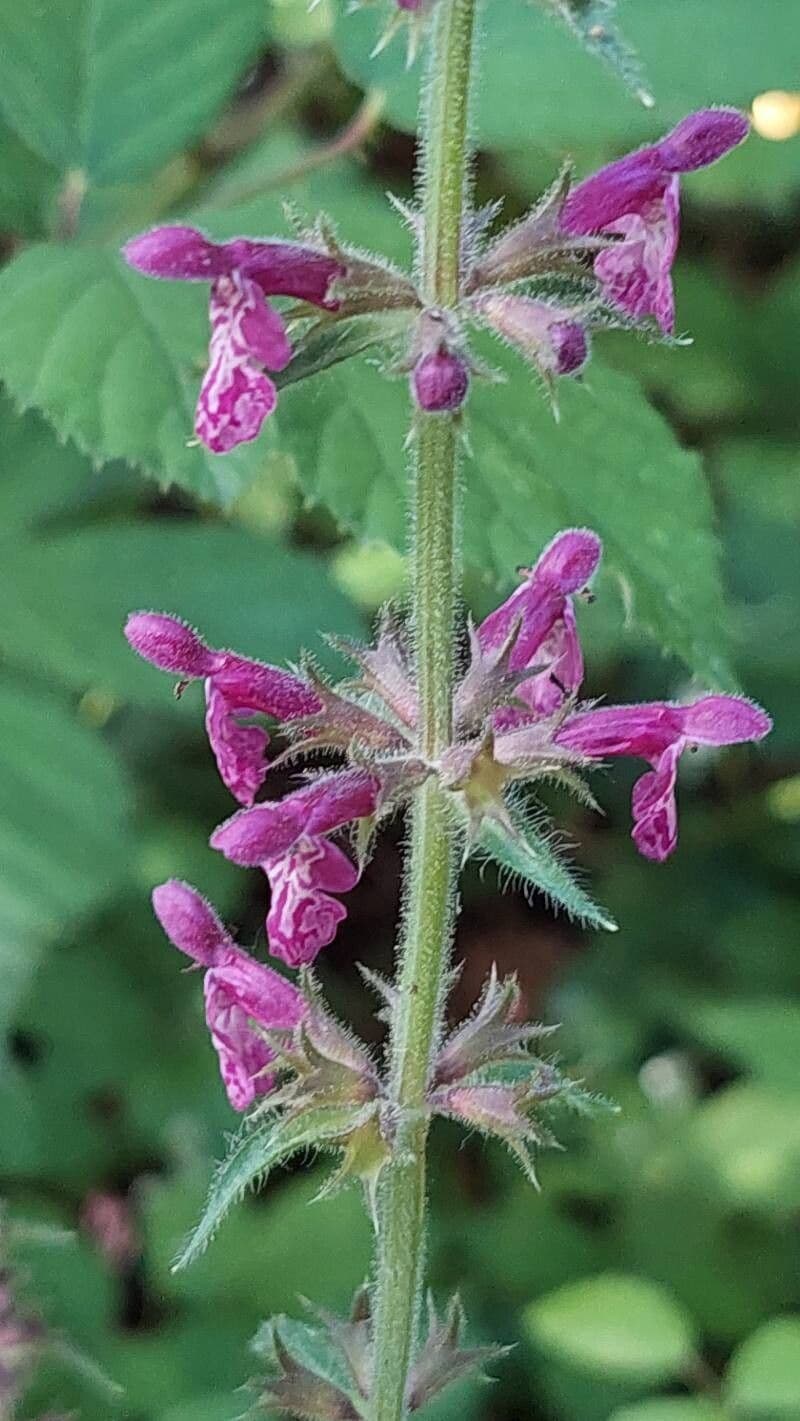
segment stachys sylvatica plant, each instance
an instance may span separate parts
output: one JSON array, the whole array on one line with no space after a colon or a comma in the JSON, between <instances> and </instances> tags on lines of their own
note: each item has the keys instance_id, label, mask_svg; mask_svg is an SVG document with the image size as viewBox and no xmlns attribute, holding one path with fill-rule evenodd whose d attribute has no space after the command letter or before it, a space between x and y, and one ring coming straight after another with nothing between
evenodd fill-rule
<instances>
[{"instance_id":1,"label":"stachys sylvatica plant","mask_svg":"<svg viewBox=\"0 0 800 1421\"><path fill-rule=\"evenodd\" d=\"M678 243L680 177L716 161L747 137L748 121L736 110L712 107L689 115L661 139L575 184L568 166L534 209L503 229L498 206L473 207L468 113L475 68L475 0L401 0L397 15L428 41L418 206L396 205L416 237L412 272L355 249L322 218L295 239L241 237L218 245L186 225L157 228L127 243L126 260L148 277L206 282L210 292L210 350L196 413L196 436L218 454L256 437L277 403L279 386L371 348L382 354L386 376L406 376L410 389L410 605L384 609L372 644L337 643L353 671L335 684L303 658L286 670L208 645L200 633L164 610L132 612L125 632L134 651L185 685L203 682L207 733L223 780L239 807L212 832L211 845L234 863L264 870L267 948L280 967L259 961L237 942L196 887L173 879L154 890L154 908L169 941L203 970L206 1020L230 1102L246 1119L212 1186L207 1209L179 1262L185 1265L207 1244L222 1216L247 1185L296 1152L331 1151L339 1161L327 1188L360 1180L375 1229L375 1267L348 1320L322 1313L289 1331L279 1322L264 1335L271 1374L261 1395L271 1409L317 1421L398 1421L497 1352L467 1344L459 1301L423 1317L427 1139L433 1117L442 1115L504 1143L533 1181L535 1151L549 1143L557 1109L603 1106L547 1056L545 1028L520 1019L517 984L492 973L471 1015L447 1033L444 1024L460 866L472 855L491 860L582 922L612 931L615 925L572 875L525 787L553 779L591 803L591 772L621 755L646 765L632 792L633 839L646 858L661 862L677 848L677 768L684 749L760 740L771 729L768 715L744 698L710 692L686 703L599 705L587 699L574 602L588 597L603 547L591 528L565 528L532 555L513 594L477 625L460 617L459 487L463 423L473 381L495 377L472 341L474 331L494 333L532 366L555 408L559 381L577 376L590 358L591 332L607 326L642 328L667 341L675 328L671 270ZM395 981L368 979L390 1033L381 1062L328 1009L310 968L337 931L384 821L406 815L408 847ZM280 761L297 767L297 786L281 798L269 796L269 735L263 719L280 735ZM272 298L291 298L282 313Z\"/></svg>"}]
</instances>

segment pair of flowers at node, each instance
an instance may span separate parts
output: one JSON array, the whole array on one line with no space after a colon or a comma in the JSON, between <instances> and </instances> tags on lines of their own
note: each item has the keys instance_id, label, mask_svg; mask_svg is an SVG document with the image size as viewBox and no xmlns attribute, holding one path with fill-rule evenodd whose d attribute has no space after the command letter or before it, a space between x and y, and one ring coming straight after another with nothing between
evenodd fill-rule
<instances>
[{"instance_id":1,"label":"pair of flowers at node","mask_svg":"<svg viewBox=\"0 0 800 1421\"><path fill-rule=\"evenodd\" d=\"M265 926L270 953L292 967L309 964L333 938L346 910L338 897L357 884L376 827L430 777L438 776L462 822L468 851L482 852L492 829L514 847L525 837L514 811L515 785L551 777L581 791L583 771L618 755L639 757L650 765L633 790L633 840L644 855L660 862L672 852L677 842L676 780L680 755L690 745L720 746L761 739L771 727L766 713L741 697L709 694L686 706L664 702L616 706L579 706L577 699L583 677L583 659L575 617L574 599L586 594L601 557L601 540L590 530L572 529L555 537L509 598L470 633L470 657L456 688L452 742L436 761L423 757L417 740L418 699L409 649L402 625L389 613L383 616L375 646L338 643L357 665L357 677L331 686L310 668L291 672L209 647L183 621L155 612L134 613L126 626L128 641L143 657L179 679L205 681L208 733L223 779L242 807L213 832L210 843L234 863L263 869L272 890ZM211 908L189 886L170 882L154 892L155 909L171 941L206 969L206 1014L232 1104L241 1110L272 1086L268 1070L272 1048L251 1023L270 1030L294 1029L303 1016L303 994L283 976L251 958L231 940ZM267 774L268 735L253 715L278 721L293 761L328 754L339 763L279 799L253 802Z\"/></svg>"},{"instance_id":2,"label":"pair of flowers at node","mask_svg":"<svg viewBox=\"0 0 800 1421\"><path fill-rule=\"evenodd\" d=\"M454 309L427 306L413 278L387 262L342 246L322 220L296 242L240 238L217 245L191 226L165 226L132 239L123 250L127 262L149 277L210 282L211 337L208 368L201 386L195 422L196 436L217 454L256 438L277 403L277 387L269 375L285 371L284 379L302 378L372 346L386 351L387 374L409 373L415 404L427 413L452 413L465 404L472 376L497 377L468 350L468 333L471 327L488 329L528 361L552 395L558 377L577 375L588 361L591 327L654 320L665 337L675 330L671 271L678 245L680 175L712 164L746 138L749 121L734 108L711 108L689 115L657 144L640 149L574 186L568 167L538 205L513 226L491 236L499 204L467 214L462 232L460 290ZM398 203L419 245L423 236L421 214ZM285 319L269 302L271 297L290 297L296 302Z\"/></svg>"}]
</instances>

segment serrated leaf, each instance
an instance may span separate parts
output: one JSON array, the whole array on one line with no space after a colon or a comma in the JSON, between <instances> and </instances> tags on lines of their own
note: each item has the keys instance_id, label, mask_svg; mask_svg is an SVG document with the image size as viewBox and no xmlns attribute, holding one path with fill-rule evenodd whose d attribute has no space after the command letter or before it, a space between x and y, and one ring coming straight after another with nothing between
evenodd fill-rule
<instances>
[{"instance_id":1,"label":"serrated leaf","mask_svg":"<svg viewBox=\"0 0 800 1421\"><path fill-rule=\"evenodd\" d=\"M255 1182L263 1180L269 1172L297 1152L328 1144L348 1131L359 1118L359 1108L350 1106L320 1106L305 1111L296 1117L267 1121L252 1127L245 1127L238 1137L234 1138L230 1152L215 1173L203 1215L175 1261L174 1272L185 1268L204 1252L229 1210Z\"/></svg>"},{"instance_id":2,"label":"serrated leaf","mask_svg":"<svg viewBox=\"0 0 800 1421\"><path fill-rule=\"evenodd\" d=\"M620 592L617 613L621 627L626 615L665 649L673 652L713 686L732 684L724 653L725 615L710 495L697 456L679 447L674 434L633 380L592 363L584 382L560 382L561 421L557 425L522 362L492 346L492 359L509 377L503 386L476 383L466 412L472 455L464 460L464 552L467 562L499 588L511 585L516 567L530 564L547 541L562 527L590 525L605 539L604 574L598 592ZM402 550L407 528L407 473L398 454L410 422L406 391L400 382L388 380L360 360L283 393L276 418L282 445L295 457L299 481L309 497L326 505L340 524L364 540L381 539Z\"/></svg>"},{"instance_id":3,"label":"serrated leaf","mask_svg":"<svg viewBox=\"0 0 800 1421\"><path fill-rule=\"evenodd\" d=\"M487 856L514 880L540 892L552 903L564 908L569 916L586 925L616 932L618 924L587 895L555 848L551 837L530 823L514 825L512 832L495 819L487 818L483 820L476 844L477 851Z\"/></svg>"},{"instance_id":4,"label":"serrated leaf","mask_svg":"<svg viewBox=\"0 0 800 1421\"><path fill-rule=\"evenodd\" d=\"M181 283L154 283L129 270L114 251L43 245L26 250L0 273L0 375L18 406L41 409L61 437L69 437L96 462L122 457L166 486L175 481L202 497L228 505L254 477L266 458L263 440L220 457L192 442L194 409L208 346L206 291Z\"/></svg>"},{"instance_id":5,"label":"serrated leaf","mask_svg":"<svg viewBox=\"0 0 800 1421\"><path fill-rule=\"evenodd\" d=\"M21 7L12 0L0 0L0 114L17 137L57 171L82 170L90 184L120 181L154 169L202 132L230 93L265 35L266 17L262 0L231 0L223 7L210 0L50 0L46 3Z\"/></svg>"}]
</instances>

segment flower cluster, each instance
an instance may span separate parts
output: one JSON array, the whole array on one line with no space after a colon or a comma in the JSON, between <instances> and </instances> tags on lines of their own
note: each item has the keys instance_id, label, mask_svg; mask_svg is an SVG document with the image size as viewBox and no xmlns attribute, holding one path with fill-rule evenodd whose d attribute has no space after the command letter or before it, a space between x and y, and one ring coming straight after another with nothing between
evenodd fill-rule
<instances>
[{"instance_id":1,"label":"flower cluster","mask_svg":"<svg viewBox=\"0 0 800 1421\"><path fill-rule=\"evenodd\" d=\"M558 534L524 575L516 591L470 633L470 656L456 690L452 742L437 760L426 759L419 747L417 691L403 627L390 613L383 617L375 646L341 645L358 665L357 679L330 686L312 671L290 672L210 647L186 623L161 613L135 612L125 628L129 642L143 657L184 681L204 680L208 733L224 782L243 806L213 832L210 845L237 864L262 869L272 890L265 928L270 952L292 968L310 963L333 938L346 910L338 897L356 886L374 826L432 775L448 790L471 848L489 823L518 835L510 808L515 784L549 776L571 778L612 757L633 756L649 763L633 792L633 837L641 853L654 860L665 860L677 843L676 781L680 754L691 745L722 746L761 739L771 729L768 715L744 698L714 694L684 705L661 702L621 707L578 704L584 668L573 603L588 592L602 553L600 539L588 529L571 529ZM272 1087L273 1034L304 1024L308 1000L290 981L237 947L209 905L187 884L171 882L154 890L155 910L171 942L205 969L206 1017L231 1102L240 1111ZM278 723L295 759L328 754L339 762L277 799L253 802L266 777L268 736L262 726L241 722L256 713ZM443 1082L443 1107L453 1108L452 1083Z\"/></svg>"},{"instance_id":2,"label":"flower cluster","mask_svg":"<svg viewBox=\"0 0 800 1421\"><path fill-rule=\"evenodd\" d=\"M130 240L123 251L129 264L149 277L209 282L211 335L208 367L201 386L195 422L196 437L218 454L256 437L277 403L276 384L270 377L306 354L309 374L347 356L346 331L359 326L353 352L375 345L387 351L387 372L409 374L415 403L426 413L453 412L465 402L472 376L497 377L469 351L469 329L487 329L531 364L552 396L557 378L578 375L589 357L591 327L654 320L665 335L675 328L671 270L677 250L680 175L711 164L746 138L749 121L735 109L717 108L691 114L657 144L640 149L574 186L566 168L540 203L516 223L492 237L498 204L467 214L461 236L460 291L452 309L428 305L411 277L384 261L342 246L322 220L296 242L240 238L217 244L190 226L164 226ZM286 318L301 332L293 350L285 320L266 298L291 297L296 303ZM419 242L423 233L419 211L397 203ZM402 4L401 11L417 22L426 5Z\"/></svg>"}]
</instances>

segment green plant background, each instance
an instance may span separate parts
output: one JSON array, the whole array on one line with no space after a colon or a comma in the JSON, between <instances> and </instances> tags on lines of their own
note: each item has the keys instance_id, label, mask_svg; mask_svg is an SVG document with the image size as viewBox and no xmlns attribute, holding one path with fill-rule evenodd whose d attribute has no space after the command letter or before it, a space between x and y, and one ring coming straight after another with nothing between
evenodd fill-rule
<instances>
[{"instance_id":1,"label":"green plant background","mask_svg":"<svg viewBox=\"0 0 800 1421\"><path fill-rule=\"evenodd\" d=\"M120 625L130 607L175 609L217 641L274 661L320 646L319 631L360 633L381 600L403 590L405 391L362 360L287 390L264 438L222 460L186 444L206 340L203 291L146 282L121 265L117 246L131 232L176 213L214 234L288 232L283 204L331 213L343 238L403 259L409 244L384 195L410 196L417 69L405 73L401 41L368 61L389 1L346 19L327 0L309 16L303 0L52 0L38 8L0 0L0 539L0 1044L0 1193L7 1203L6 1248L23 1292L74 1356L43 1359L20 1415L73 1409L86 1421L234 1421L249 1404L241 1386L259 1367L247 1345L264 1315L298 1309L298 1294L341 1309L367 1270L371 1240L355 1193L309 1207L320 1177L302 1168L279 1176L235 1213L203 1262L175 1277L169 1265L201 1202L211 1163L233 1125L201 1021L199 979L184 975L149 914L149 888L173 873L198 883L251 943L258 936L264 890L205 848L208 831L229 809L204 743L197 694L173 702L166 681L127 652ZM680 327L695 344L672 350L602 334L584 382L564 388L558 427L524 368L508 364L508 383L475 391L464 475L466 585L470 605L484 610L560 525L591 523L608 549L597 602L582 612L590 693L619 699L680 695L693 685L740 686L771 708L777 728L763 749L688 764L681 785L681 845L668 866L647 865L629 843L626 771L597 781L605 819L554 800L597 895L623 925L617 937L583 935L478 876L468 878L457 950L466 963L453 1008L465 1011L492 962L519 972L530 1013L561 1022L564 1059L623 1108L617 1118L572 1127L565 1152L543 1158L537 1197L502 1156L444 1127L434 1136L431 1279L438 1296L460 1289L476 1336L518 1343L493 1386L460 1386L430 1413L445 1421L795 1421L800 1415L800 1067L798 658L800 474L797 358L800 311L800 137L774 144L756 135L724 164L686 180L683 248L676 275ZM484 63L475 126L478 194L521 212L571 151L580 173L656 135L690 108L798 86L793 0L625 0L618 14L659 102L650 114L546 15L522 0L486 0ZM369 1037L378 1033L354 965L390 966L400 858L399 829L382 842L338 941L319 964L332 997ZM348 122L368 85L386 87L384 119L363 150L294 171ZM106 1258L84 1224L87 1198L101 1192L125 1204L135 1241L124 1265ZM74 1231L65 1242L42 1241L41 1223ZM125 1390L113 1396L91 1370L95 1364Z\"/></svg>"}]
</instances>

